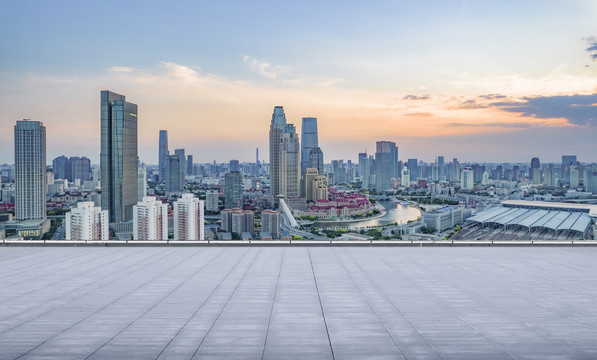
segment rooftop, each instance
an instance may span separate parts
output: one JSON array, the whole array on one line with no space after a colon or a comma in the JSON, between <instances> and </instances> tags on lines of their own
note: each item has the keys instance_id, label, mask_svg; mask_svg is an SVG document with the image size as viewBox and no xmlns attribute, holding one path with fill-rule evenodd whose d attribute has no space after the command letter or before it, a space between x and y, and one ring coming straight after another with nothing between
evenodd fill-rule
<instances>
[{"instance_id":1,"label":"rooftop","mask_svg":"<svg viewBox=\"0 0 597 360\"><path fill-rule=\"evenodd\" d=\"M289 358L326 359L597 359L597 269L595 262L597 247L407 247L103 247L0 247L0 359L231 359L285 359Z\"/></svg>"}]
</instances>

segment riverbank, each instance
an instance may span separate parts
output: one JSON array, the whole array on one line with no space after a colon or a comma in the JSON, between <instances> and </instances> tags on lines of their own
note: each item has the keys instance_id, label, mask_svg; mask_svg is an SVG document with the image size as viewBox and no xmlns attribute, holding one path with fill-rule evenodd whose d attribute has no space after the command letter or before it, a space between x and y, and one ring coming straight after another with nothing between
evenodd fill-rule
<instances>
[{"instance_id":1,"label":"riverbank","mask_svg":"<svg viewBox=\"0 0 597 360\"><path fill-rule=\"evenodd\" d=\"M381 212L376 215L369 217L354 219L356 218L348 219L336 219L318 220L313 221L313 226L322 227L317 224L327 225L325 224L344 223L352 223L371 220L381 218L387 215L387 211L385 207L379 203L375 204L375 208Z\"/></svg>"}]
</instances>

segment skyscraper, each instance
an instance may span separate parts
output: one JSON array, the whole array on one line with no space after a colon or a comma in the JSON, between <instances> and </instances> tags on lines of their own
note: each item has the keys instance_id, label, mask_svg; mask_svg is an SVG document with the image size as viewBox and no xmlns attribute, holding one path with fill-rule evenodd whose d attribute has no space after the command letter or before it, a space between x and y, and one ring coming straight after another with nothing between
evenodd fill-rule
<instances>
[{"instance_id":1,"label":"skyscraper","mask_svg":"<svg viewBox=\"0 0 597 360\"><path fill-rule=\"evenodd\" d=\"M418 161L417 159L408 159L406 166L408 168L409 172L410 180L411 182L416 181L419 176Z\"/></svg>"},{"instance_id":2,"label":"skyscraper","mask_svg":"<svg viewBox=\"0 0 597 360\"><path fill-rule=\"evenodd\" d=\"M77 203L77 208L72 209L65 217L66 223L66 240L109 240L108 214L108 210L102 210L98 207L95 207L93 201L88 202L81 202Z\"/></svg>"},{"instance_id":3,"label":"skyscraper","mask_svg":"<svg viewBox=\"0 0 597 360\"><path fill-rule=\"evenodd\" d=\"M301 175L305 172L307 168L311 167L310 164L310 153L311 149L318 147L318 137L317 118L311 117L302 117L301 139L302 139L300 151L301 151Z\"/></svg>"},{"instance_id":4,"label":"skyscraper","mask_svg":"<svg viewBox=\"0 0 597 360\"><path fill-rule=\"evenodd\" d=\"M280 188L280 142L286 123L286 119L283 108L282 106L276 106L273 111L270 128L269 137L269 146L270 154L269 152L270 162L269 166L270 174L270 194L274 197L281 193Z\"/></svg>"},{"instance_id":5,"label":"skyscraper","mask_svg":"<svg viewBox=\"0 0 597 360\"><path fill-rule=\"evenodd\" d=\"M229 163L229 171L232 172L240 172L240 167L239 160L230 160Z\"/></svg>"},{"instance_id":6,"label":"skyscraper","mask_svg":"<svg viewBox=\"0 0 597 360\"><path fill-rule=\"evenodd\" d=\"M161 182L165 181L166 177L166 159L169 155L168 144L168 135L167 130L160 130L159 135L159 181Z\"/></svg>"},{"instance_id":7,"label":"skyscraper","mask_svg":"<svg viewBox=\"0 0 597 360\"><path fill-rule=\"evenodd\" d=\"M182 182L183 185L184 183L187 169L186 166L187 161L185 153L185 149L175 149L175 155L177 155L179 159L180 165L180 174Z\"/></svg>"},{"instance_id":8,"label":"skyscraper","mask_svg":"<svg viewBox=\"0 0 597 360\"><path fill-rule=\"evenodd\" d=\"M300 194L300 161L299 154L300 148L298 136L294 124L286 124L280 141L279 154L279 194L281 194L288 198L297 198Z\"/></svg>"},{"instance_id":9,"label":"skyscraper","mask_svg":"<svg viewBox=\"0 0 597 360\"><path fill-rule=\"evenodd\" d=\"M186 161L186 174L189 175L193 175L193 157L192 155L188 155Z\"/></svg>"},{"instance_id":10,"label":"skyscraper","mask_svg":"<svg viewBox=\"0 0 597 360\"><path fill-rule=\"evenodd\" d=\"M71 173L67 172L66 177L69 181L73 182L77 179L82 181L86 181L90 179L90 173L91 165L90 160L86 157L71 157L69 160L70 168L70 172Z\"/></svg>"},{"instance_id":11,"label":"skyscraper","mask_svg":"<svg viewBox=\"0 0 597 360\"><path fill-rule=\"evenodd\" d=\"M324 173L324 158L322 150L318 147L315 147L310 150L309 155L309 168L314 168L318 169L318 173L321 175L325 174Z\"/></svg>"},{"instance_id":12,"label":"skyscraper","mask_svg":"<svg viewBox=\"0 0 597 360\"><path fill-rule=\"evenodd\" d=\"M472 168L470 167L466 167L462 170L461 181L461 189L467 191L471 191L474 187L474 172Z\"/></svg>"},{"instance_id":13,"label":"skyscraper","mask_svg":"<svg viewBox=\"0 0 597 360\"><path fill-rule=\"evenodd\" d=\"M173 204L174 218L174 240L204 240L204 202L194 197L193 194L185 193Z\"/></svg>"},{"instance_id":14,"label":"skyscraper","mask_svg":"<svg viewBox=\"0 0 597 360\"><path fill-rule=\"evenodd\" d=\"M394 142L384 141L378 141L376 144L376 152L375 156L377 169L376 170L376 192L382 192L387 189L391 189L391 178L396 178L397 154L397 148Z\"/></svg>"},{"instance_id":15,"label":"skyscraper","mask_svg":"<svg viewBox=\"0 0 597 360\"><path fill-rule=\"evenodd\" d=\"M147 194L147 172L144 164L141 164L138 168L137 179L138 183L137 187L138 191L137 198L138 201L142 201Z\"/></svg>"},{"instance_id":16,"label":"skyscraper","mask_svg":"<svg viewBox=\"0 0 597 360\"><path fill-rule=\"evenodd\" d=\"M263 210L261 214L262 222L262 232L261 234L262 238L267 234L273 239L280 239L280 214L278 211L270 210Z\"/></svg>"},{"instance_id":17,"label":"skyscraper","mask_svg":"<svg viewBox=\"0 0 597 360\"><path fill-rule=\"evenodd\" d=\"M63 156L58 157L53 160L53 167L54 179L67 179L67 172L68 172L70 168L70 164L69 160L66 156L62 155Z\"/></svg>"},{"instance_id":18,"label":"skyscraper","mask_svg":"<svg viewBox=\"0 0 597 360\"><path fill-rule=\"evenodd\" d=\"M156 197L145 197L134 206L133 240L168 240L168 205L157 200Z\"/></svg>"},{"instance_id":19,"label":"skyscraper","mask_svg":"<svg viewBox=\"0 0 597 360\"><path fill-rule=\"evenodd\" d=\"M41 122L24 120L17 122L14 128L15 164L15 216L16 220L42 220L46 218L46 129Z\"/></svg>"},{"instance_id":20,"label":"skyscraper","mask_svg":"<svg viewBox=\"0 0 597 360\"><path fill-rule=\"evenodd\" d=\"M577 161L577 156L575 155L563 155L562 157L561 172L561 181L563 181L567 183L570 181L570 170L571 166L576 165Z\"/></svg>"},{"instance_id":21,"label":"skyscraper","mask_svg":"<svg viewBox=\"0 0 597 360\"><path fill-rule=\"evenodd\" d=\"M242 173L235 171L233 172L229 172L225 174L225 186L224 190L225 198L225 209L238 208L242 208L243 181Z\"/></svg>"},{"instance_id":22,"label":"skyscraper","mask_svg":"<svg viewBox=\"0 0 597 360\"><path fill-rule=\"evenodd\" d=\"M180 159L178 155L170 155L165 158L165 191L167 195L174 193L181 192L183 189L183 182L181 177L180 166L181 166Z\"/></svg>"},{"instance_id":23,"label":"skyscraper","mask_svg":"<svg viewBox=\"0 0 597 360\"><path fill-rule=\"evenodd\" d=\"M366 152L364 153L360 153L358 154L359 164L359 175L361 178L361 189L367 189L369 188L369 184L370 166L368 156Z\"/></svg>"},{"instance_id":24,"label":"skyscraper","mask_svg":"<svg viewBox=\"0 0 597 360\"><path fill-rule=\"evenodd\" d=\"M133 220L133 207L137 202L137 184L138 168L137 164L138 154L138 143L137 130L138 126L137 111L137 105L125 101L125 96L105 90L101 92L101 157L102 210L108 210L110 222L115 223Z\"/></svg>"}]
</instances>

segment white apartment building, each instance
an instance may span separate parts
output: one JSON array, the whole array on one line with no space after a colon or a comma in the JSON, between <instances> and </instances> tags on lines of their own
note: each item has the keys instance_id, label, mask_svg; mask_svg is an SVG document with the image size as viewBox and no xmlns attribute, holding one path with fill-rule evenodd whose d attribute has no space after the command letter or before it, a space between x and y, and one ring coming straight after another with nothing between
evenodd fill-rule
<instances>
[{"instance_id":1,"label":"white apartment building","mask_svg":"<svg viewBox=\"0 0 597 360\"><path fill-rule=\"evenodd\" d=\"M78 202L76 207L66 214L66 240L109 240L109 231L108 224L109 220L108 215L108 210L103 210L99 207L95 207L93 202Z\"/></svg>"},{"instance_id":2,"label":"white apartment building","mask_svg":"<svg viewBox=\"0 0 597 360\"><path fill-rule=\"evenodd\" d=\"M193 194L185 193L173 204L174 216L174 240L205 240L204 229L204 202L194 197Z\"/></svg>"},{"instance_id":3,"label":"white apartment building","mask_svg":"<svg viewBox=\"0 0 597 360\"><path fill-rule=\"evenodd\" d=\"M133 236L134 240L168 240L168 205L163 203L154 197L147 196L133 207Z\"/></svg>"}]
</instances>

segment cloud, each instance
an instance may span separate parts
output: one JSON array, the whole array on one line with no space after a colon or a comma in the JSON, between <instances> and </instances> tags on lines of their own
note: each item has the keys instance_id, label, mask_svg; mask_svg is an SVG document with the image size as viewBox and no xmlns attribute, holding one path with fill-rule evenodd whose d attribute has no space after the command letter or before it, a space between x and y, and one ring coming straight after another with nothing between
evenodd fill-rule
<instances>
[{"instance_id":1,"label":"cloud","mask_svg":"<svg viewBox=\"0 0 597 360\"><path fill-rule=\"evenodd\" d=\"M427 100L431 99L431 96L429 95L424 95L420 96L414 95L407 95L402 98L404 100Z\"/></svg>"},{"instance_id":2,"label":"cloud","mask_svg":"<svg viewBox=\"0 0 597 360\"><path fill-rule=\"evenodd\" d=\"M489 106L488 105L479 103L475 100L470 99L470 100L463 101L458 107L457 105L457 109L482 109L489 108Z\"/></svg>"},{"instance_id":3,"label":"cloud","mask_svg":"<svg viewBox=\"0 0 597 360\"><path fill-rule=\"evenodd\" d=\"M589 47L585 50L588 52L592 59L597 61L597 38L592 36L586 39L588 41L589 45Z\"/></svg>"},{"instance_id":4,"label":"cloud","mask_svg":"<svg viewBox=\"0 0 597 360\"><path fill-rule=\"evenodd\" d=\"M243 62L249 66L254 72L261 76L271 80L275 80L279 78L283 75L288 73L289 67L287 66L277 65L267 62L261 61L255 58L248 56L243 56Z\"/></svg>"},{"instance_id":5,"label":"cloud","mask_svg":"<svg viewBox=\"0 0 597 360\"><path fill-rule=\"evenodd\" d=\"M485 95L481 95L477 97L488 100L501 99L506 98L506 96L505 95L495 94L489 94Z\"/></svg>"},{"instance_id":6,"label":"cloud","mask_svg":"<svg viewBox=\"0 0 597 360\"><path fill-rule=\"evenodd\" d=\"M570 125L589 126L597 126L597 93L590 95L584 95L524 97L522 101L516 102L499 102L493 103L490 105L506 112L519 113L524 117L530 117L544 119L565 118Z\"/></svg>"},{"instance_id":7,"label":"cloud","mask_svg":"<svg viewBox=\"0 0 597 360\"><path fill-rule=\"evenodd\" d=\"M423 117L427 117L434 116L434 114L429 112L417 112L415 113L405 113L404 116L408 116Z\"/></svg>"},{"instance_id":8,"label":"cloud","mask_svg":"<svg viewBox=\"0 0 597 360\"><path fill-rule=\"evenodd\" d=\"M134 70L134 69L130 67L120 66L115 66L110 68L109 67L108 71L113 72L133 72Z\"/></svg>"},{"instance_id":9,"label":"cloud","mask_svg":"<svg viewBox=\"0 0 597 360\"><path fill-rule=\"evenodd\" d=\"M504 122L484 123L460 123L456 122L454 123L450 123L445 126L452 127L490 127L505 128L518 129L529 128L534 125L529 123L524 122L520 122L508 123Z\"/></svg>"}]
</instances>

